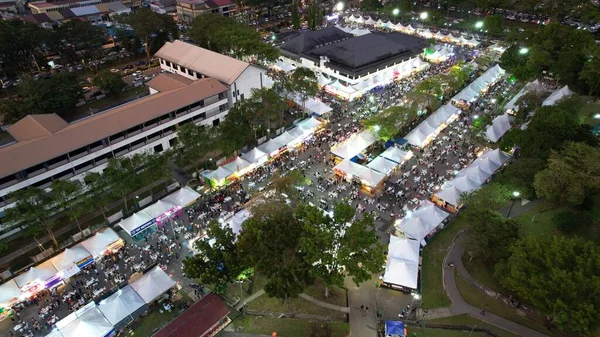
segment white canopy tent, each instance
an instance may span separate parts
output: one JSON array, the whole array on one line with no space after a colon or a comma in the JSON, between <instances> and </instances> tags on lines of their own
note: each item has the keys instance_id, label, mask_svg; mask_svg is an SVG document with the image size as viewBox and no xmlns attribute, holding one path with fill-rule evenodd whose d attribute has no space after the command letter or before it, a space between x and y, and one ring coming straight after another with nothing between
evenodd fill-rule
<instances>
[{"instance_id":1,"label":"white canopy tent","mask_svg":"<svg viewBox=\"0 0 600 337\"><path fill-rule=\"evenodd\" d=\"M492 124L487 127L485 133L488 139L492 142L497 142L509 129L510 131L511 126L510 121L511 123L512 117L506 113L493 119Z\"/></svg>"},{"instance_id":2,"label":"white canopy tent","mask_svg":"<svg viewBox=\"0 0 600 337\"><path fill-rule=\"evenodd\" d=\"M419 242L417 241L391 235L388 247L388 252L385 272L382 280L387 283L413 289L417 289L419 258Z\"/></svg>"},{"instance_id":3,"label":"white canopy tent","mask_svg":"<svg viewBox=\"0 0 600 337\"><path fill-rule=\"evenodd\" d=\"M113 329L113 325L107 320L97 307L93 306L88 308L74 320L65 326L59 329L61 333L64 337L103 337L110 333Z\"/></svg>"},{"instance_id":4,"label":"white canopy tent","mask_svg":"<svg viewBox=\"0 0 600 337\"><path fill-rule=\"evenodd\" d=\"M4 306L5 304L9 303L14 299L23 294L14 279L6 282L0 285L0 306Z\"/></svg>"},{"instance_id":5,"label":"white canopy tent","mask_svg":"<svg viewBox=\"0 0 600 337\"><path fill-rule=\"evenodd\" d=\"M164 201L183 207L189 205L198 199L201 195L188 186L184 186L186 187L181 188L175 192L172 193L163 199Z\"/></svg>"},{"instance_id":6,"label":"white canopy tent","mask_svg":"<svg viewBox=\"0 0 600 337\"><path fill-rule=\"evenodd\" d=\"M377 136L371 130L365 130L357 134L354 134L345 141L331 149L331 153L343 159L350 159L357 155L377 141Z\"/></svg>"},{"instance_id":7,"label":"white canopy tent","mask_svg":"<svg viewBox=\"0 0 600 337\"><path fill-rule=\"evenodd\" d=\"M274 80L267 76L263 76L264 80L263 82L263 86L267 88L271 88L273 87L275 83Z\"/></svg>"},{"instance_id":8,"label":"white canopy tent","mask_svg":"<svg viewBox=\"0 0 600 337\"><path fill-rule=\"evenodd\" d=\"M289 147L292 147L298 145L303 139L305 135L303 130L298 127L294 127L294 128L286 131L282 133L282 134L275 138L277 141Z\"/></svg>"},{"instance_id":9,"label":"white canopy tent","mask_svg":"<svg viewBox=\"0 0 600 337\"><path fill-rule=\"evenodd\" d=\"M568 87L569 86L565 86L560 89L554 92L547 98L543 101L542 106L551 106L555 104L562 99L570 96L574 94L573 93Z\"/></svg>"},{"instance_id":10,"label":"white canopy tent","mask_svg":"<svg viewBox=\"0 0 600 337\"><path fill-rule=\"evenodd\" d=\"M113 229L107 227L97 232L94 236L87 239L81 243L85 248L94 257L100 256L106 249L110 245L116 241L121 239Z\"/></svg>"},{"instance_id":11,"label":"white canopy tent","mask_svg":"<svg viewBox=\"0 0 600 337\"><path fill-rule=\"evenodd\" d=\"M418 242L423 242L424 238L441 225L442 223L449 215L448 213L436 207L432 202L424 200L419 207L412 212L410 212L396 224L396 228L406 236L415 240Z\"/></svg>"},{"instance_id":12,"label":"white canopy tent","mask_svg":"<svg viewBox=\"0 0 600 337\"><path fill-rule=\"evenodd\" d=\"M353 29L347 26L342 26L338 24L336 24L335 27L347 33L351 33ZM353 21L350 16L349 19L351 21Z\"/></svg>"},{"instance_id":13,"label":"white canopy tent","mask_svg":"<svg viewBox=\"0 0 600 337\"><path fill-rule=\"evenodd\" d=\"M123 220L118 225L125 230L125 231L131 235L137 229L144 225L149 223L153 221L154 219L144 212L143 211L132 214L133 215Z\"/></svg>"},{"instance_id":14,"label":"white canopy tent","mask_svg":"<svg viewBox=\"0 0 600 337\"><path fill-rule=\"evenodd\" d=\"M283 147L287 145L280 142L276 139L270 139L270 140L258 146L257 149L264 153L271 155L277 152Z\"/></svg>"},{"instance_id":15,"label":"white canopy tent","mask_svg":"<svg viewBox=\"0 0 600 337\"><path fill-rule=\"evenodd\" d=\"M233 172L226 168L222 166L221 166L216 169L216 170L212 171L205 175L208 179L214 180L218 182L223 180L227 178L232 175L233 175Z\"/></svg>"},{"instance_id":16,"label":"white canopy tent","mask_svg":"<svg viewBox=\"0 0 600 337\"><path fill-rule=\"evenodd\" d=\"M386 271L383 277L383 282L390 284L412 289L418 289L418 275L419 267L418 263L406 261L406 260L391 258L393 259L388 259L386 266Z\"/></svg>"},{"instance_id":17,"label":"white canopy tent","mask_svg":"<svg viewBox=\"0 0 600 337\"><path fill-rule=\"evenodd\" d=\"M130 283L130 285L141 298L148 304L155 300L158 297L166 292L174 286L177 283L169 277L159 266L141 276Z\"/></svg>"},{"instance_id":18,"label":"white canopy tent","mask_svg":"<svg viewBox=\"0 0 600 337\"><path fill-rule=\"evenodd\" d=\"M79 272L79 267L76 265L82 261L83 261L92 257L91 253L85 249L84 245L78 244L70 248L66 248L63 252L56 256L50 259L51 262L54 266L58 272L62 272L66 274L70 274L71 272L74 274L62 276L65 278L69 277ZM76 269L72 268L75 267Z\"/></svg>"},{"instance_id":19,"label":"white canopy tent","mask_svg":"<svg viewBox=\"0 0 600 337\"><path fill-rule=\"evenodd\" d=\"M253 149L246 153L241 156L241 158L252 164L259 164L265 162L268 158L267 159L267 154L263 152L256 148L253 148Z\"/></svg>"},{"instance_id":20,"label":"white canopy tent","mask_svg":"<svg viewBox=\"0 0 600 337\"><path fill-rule=\"evenodd\" d=\"M365 24L370 25L375 25L376 21L375 21L370 17L365 21L364 22Z\"/></svg>"},{"instance_id":21,"label":"white canopy tent","mask_svg":"<svg viewBox=\"0 0 600 337\"><path fill-rule=\"evenodd\" d=\"M370 34L371 32L370 30L366 29L354 28L350 33L356 36L360 36Z\"/></svg>"},{"instance_id":22,"label":"white canopy tent","mask_svg":"<svg viewBox=\"0 0 600 337\"><path fill-rule=\"evenodd\" d=\"M171 211L178 207L178 206L172 203L167 201L164 199L160 200L159 200L155 203L143 209L143 211L147 214L152 218L156 218L167 212Z\"/></svg>"},{"instance_id":23,"label":"white canopy tent","mask_svg":"<svg viewBox=\"0 0 600 337\"><path fill-rule=\"evenodd\" d=\"M39 282L44 281L56 275L58 271L57 270L52 263L48 260L38 265L31 267L27 272L23 273L13 279L20 288L21 288L32 282L38 281ZM0 299L0 303L4 303L1 301Z\"/></svg>"},{"instance_id":24,"label":"white canopy tent","mask_svg":"<svg viewBox=\"0 0 600 337\"><path fill-rule=\"evenodd\" d=\"M320 116L329 112L333 109L328 105L317 99L311 98L309 98L305 103L305 108L310 111ZM300 101L299 105L303 104Z\"/></svg>"},{"instance_id":25,"label":"white canopy tent","mask_svg":"<svg viewBox=\"0 0 600 337\"><path fill-rule=\"evenodd\" d=\"M463 193L469 193L479 188L483 183L488 178L498 169L511 158L498 149L487 151L468 166L459 172L456 177L444 184L439 191L435 193L435 197L455 206L460 202L460 198Z\"/></svg>"},{"instance_id":26,"label":"white canopy tent","mask_svg":"<svg viewBox=\"0 0 600 337\"><path fill-rule=\"evenodd\" d=\"M360 179L362 183L367 185L371 187L375 187L381 183L385 178L385 174L379 172L372 169L359 164L353 162L349 160L344 160L333 168L341 172L342 172L351 178L356 177Z\"/></svg>"},{"instance_id":27,"label":"white canopy tent","mask_svg":"<svg viewBox=\"0 0 600 337\"><path fill-rule=\"evenodd\" d=\"M422 122L405 137L412 146L423 147L427 145L431 139L449 123L455 119L460 113L460 109L457 108L448 103L437 110L423 122Z\"/></svg>"},{"instance_id":28,"label":"white canopy tent","mask_svg":"<svg viewBox=\"0 0 600 337\"><path fill-rule=\"evenodd\" d=\"M392 161L385 158L381 156L379 156L372 160L369 164L368 162L367 167L384 174L387 176L388 175L398 166L398 163Z\"/></svg>"},{"instance_id":29,"label":"white canopy tent","mask_svg":"<svg viewBox=\"0 0 600 337\"><path fill-rule=\"evenodd\" d=\"M526 84L506 105L505 108L506 111L513 110L518 110L518 106L516 106L516 102L524 95L529 92L534 92L539 90L543 90L543 88L541 84L538 80L536 80Z\"/></svg>"},{"instance_id":30,"label":"white canopy tent","mask_svg":"<svg viewBox=\"0 0 600 337\"><path fill-rule=\"evenodd\" d=\"M290 72L296 69L296 67L286 62L279 60L272 64L274 65L272 66L278 70L285 72Z\"/></svg>"},{"instance_id":31,"label":"white canopy tent","mask_svg":"<svg viewBox=\"0 0 600 337\"><path fill-rule=\"evenodd\" d=\"M402 164L404 161L412 156L412 152L410 151L404 151L395 146L390 146L390 147L380 154L380 156L394 162L398 164Z\"/></svg>"},{"instance_id":32,"label":"white canopy tent","mask_svg":"<svg viewBox=\"0 0 600 337\"><path fill-rule=\"evenodd\" d=\"M251 214L249 210L247 209L243 209L238 212L228 219L226 219L223 223L232 229L233 233L237 236L241 232L243 223L250 218Z\"/></svg>"},{"instance_id":33,"label":"white canopy tent","mask_svg":"<svg viewBox=\"0 0 600 337\"><path fill-rule=\"evenodd\" d=\"M312 133L323 124L323 122L313 117L311 117L301 121L298 125L298 126L305 130L308 133Z\"/></svg>"},{"instance_id":34,"label":"white canopy tent","mask_svg":"<svg viewBox=\"0 0 600 337\"><path fill-rule=\"evenodd\" d=\"M135 291L130 285L127 285L108 297L102 300L98 304L98 308L100 311L113 326L119 327L131 321L145 310L146 304L144 301Z\"/></svg>"},{"instance_id":35,"label":"white canopy tent","mask_svg":"<svg viewBox=\"0 0 600 337\"><path fill-rule=\"evenodd\" d=\"M445 61L454 54L454 52L451 47L445 46L436 46L436 48L434 52L430 54L426 54L425 57L426 60L434 62L443 62Z\"/></svg>"},{"instance_id":36,"label":"white canopy tent","mask_svg":"<svg viewBox=\"0 0 600 337\"><path fill-rule=\"evenodd\" d=\"M365 23L365 19L361 16L360 16L353 21L360 24L361 24Z\"/></svg>"},{"instance_id":37,"label":"white canopy tent","mask_svg":"<svg viewBox=\"0 0 600 337\"><path fill-rule=\"evenodd\" d=\"M375 24L375 25L380 27L385 25L385 24L380 18Z\"/></svg>"}]
</instances>

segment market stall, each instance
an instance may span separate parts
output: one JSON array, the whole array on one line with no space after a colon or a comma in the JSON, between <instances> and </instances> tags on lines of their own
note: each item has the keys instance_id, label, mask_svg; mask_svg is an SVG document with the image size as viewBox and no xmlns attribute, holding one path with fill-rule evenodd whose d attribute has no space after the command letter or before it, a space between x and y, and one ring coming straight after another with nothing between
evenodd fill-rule
<instances>
[{"instance_id":1,"label":"market stall","mask_svg":"<svg viewBox=\"0 0 600 337\"><path fill-rule=\"evenodd\" d=\"M412 151L404 151L395 146L391 146L379 155L382 157L394 162L398 164L401 164L412 157L413 155Z\"/></svg>"},{"instance_id":2,"label":"market stall","mask_svg":"<svg viewBox=\"0 0 600 337\"><path fill-rule=\"evenodd\" d=\"M498 141L511 127L511 123L512 117L508 113L504 113L506 114L500 115L493 119L492 124L488 126L485 132L486 136L490 141L494 143Z\"/></svg>"},{"instance_id":3,"label":"market stall","mask_svg":"<svg viewBox=\"0 0 600 337\"><path fill-rule=\"evenodd\" d=\"M448 213L437 207L431 201L422 201L419 207L413 211L406 214L406 216L396 222L395 227L400 233L407 237L415 240L423 245L427 243L423 240L435 231L443 226L444 221L449 215Z\"/></svg>"},{"instance_id":4,"label":"market stall","mask_svg":"<svg viewBox=\"0 0 600 337\"><path fill-rule=\"evenodd\" d=\"M126 285L108 297L102 300L98 304L98 309L115 328L116 329L120 329L128 324L147 310L147 306L143 299L140 297L130 285Z\"/></svg>"},{"instance_id":5,"label":"market stall","mask_svg":"<svg viewBox=\"0 0 600 337\"><path fill-rule=\"evenodd\" d=\"M136 241L143 239L146 235L154 233L157 229L156 219L152 218L145 212L141 211L133 214L133 215L121 221L118 225L122 228Z\"/></svg>"},{"instance_id":6,"label":"market stall","mask_svg":"<svg viewBox=\"0 0 600 337\"><path fill-rule=\"evenodd\" d=\"M286 62L285 62L278 60L271 67L278 71L282 71L287 73L292 71L296 69L296 67Z\"/></svg>"},{"instance_id":7,"label":"market stall","mask_svg":"<svg viewBox=\"0 0 600 337\"><path fill-rule=\"evenodd\" d=\"M418 275L420 260L420 247L418 241L392 235L388 247L388 251L385 272L382 279L383 285L393 288L402 290L417 289L418 281Z\"/></svg>"},{"instance_id":8,"label":"market stall","mask_svg":"<svg viewBox=\"0 0 600 337\"><path fill-rule=\"evenodd\" d=\"M380 187L386 178L385 174L381 173L377 171L359 164L353 162L349 160L344 160L334 167L334 172L339 175L349 180L357 179L361 184L366 191L370 192Z\"/></svg>"},{"instance_id":9,"label":"market stall","mask_svg":"<svg viewBox=\"0 0 600 337\"><path fill-rule=\"evenodd\" d=\"M130 282L129 284L144 301L147 305L151 303L160 296L168 291L176 285L176 282L159 267L156 267Z\"/></svg>"},{"instance_id":10,"label":"market stall","mask_svg":"<svg viewBox=\"0 0 600 337\"><path fill-rule=\"evenodd\" d=\"M385 323L385 337L403 337L407 336L407 333L404 322L400 321L396 321L386 320Z\"/></svg>"},{"instance_id":11,"label":"market stall","mask_svg":"<svg viewBox=\"0 0 600 337\"><path fill-rule=\"evenodd\" d=\"M207 179L211 186L215 187L219 187L224 186L229 182L228 179L235 174L228 169L221 166L216 169L217 170L207 172L202 175Z\"/></svg>"},{"instance_id":12,"label":"market stall","mask_svg":"<svg viewBox=\"0 0 600 337\"><path fill-rule=\"evenodd\" d=\"M20 288L14 280L9 280L1 285L0 286L0 321L7 317L9 310L14 304L18 302L18 298L22 295Z\"/></svg>"},{"instance_id":13,"label":"market stall","mask_svg":"<svg viewBox=\"0 0 600 337\"><path fill-rule=\"evenodd\" d=\"M48 260L38 265L32 267L28 270L14 278L15 281L25 296L28 297L32 296L42 290L52 287L61 282L61 278L57 276L58 271L54 266L51 261Z\"/></svg>"},{"instance_id":14,"label":"market stall","mask_svg":"<svg viewBox=\"0 0 600 337\"><path fill-rule=\"evenodd\" d=\"M374 170L384 174L388 176L395 170L398 165L399 164L395 162L387 159L381 156L377 157L367 164L367 167Z\"/></svg>"},{"instance_id":15,"label":"market stall","mask_svg":"<svg viewBox=\"0 0 600 337\"><path fill-rule=\"evenodd\" d=\"M185 186L167 196L163 200L170 203L177 205L181 207L186 207L190 205L196 201L201 195L188 186Z\"/></svg>"},{"instance_id":16,"label":"market stall","mask_svg":"<svg viewBox=\"0 0 600 337\"><path fill-rule=\"evenodd\" d=\"M241 158L252 164L254 168L255 167L261 166L263 164L268 160L268 154L256 148L253 148L253 149L242 155Z\"/></svg>"},{"instance_id":17,"label":"market stall","mask_svg":"<svg viewBox=\"0 0 600 337\"><path fill-rule=\"evenodd\" d=\"M461 111L449 103L440 108L430 115L427 119L420 123L417 127L407 134L405 138L411 145L422 148L430 143L447 125L455 120L459 115Z\"/></svg>"},{"instance_id":18,"label":"market stall","mask_svg":"<svg viewBox=\"0 0 600 337\"><path fill-rule=\"evenodd\" d=\"M86 306L82 311L78 311L76 317L67 324L59 328L60 333L65 337L103 337L112 336L114 332L113 326L105 317L95 305L93 306ZM71 319L71 315L66 317Z\"/></svg>"},{"instance_id":19,"label":"market stall","mask_svg":"<svg viewBox=\"0 0 600 337\"><path fill-rule=\"evenodd\" d=\"M365 130L359 133L354 134L344 141L331 148L331 153L335 156L342 159L350 159L354 157L369 147L377 141L377 135L369 130Z\"/></svg>"},{"instance_id":20,"label":"market stall","mask_svg":"<svg viewBox=\"0 0 600 337\"><path fill-rule=\"evenodd\" d=\"M572 95L573 95L573 92L567 87L569 86L565 86L555 91L547 98L543 101L542 106L551 106L555 104L559 101Z\"/></svg>"},{"instance_id":21,"label":"market stall","mask_svg":"<svg viewBox=\"0 0 600 337\"><path fill-rule=\"evenodd\" d=\"M96 258L109 253L114 252L123 247L124 241L119 237L115 231L108 227L98 231L94 236L89 238L85 240L81 243L86 250L90 252L93 257Z\"/></svg>"},{"instance_id":22,"label":"market stall","mask_svg":"<svg viewBox=\"0 0 600 337\"><path fill-rule=\"evenodd\" d=\"M284 132L280 135L274 139L281 143L286 145L287 149L290 150L295 148L302 144L303 140L307 136L304 130L298 127L295 127L291 129Z\"/></svg>"},{"instance_id":23,"label":"market stall","mask_svg":"<svg viewBox=\"0 0 600 337\"><path fill-rule=\"evenodd\" d=\"M266 142L258 146L257 149L262 152L267 154L270 158L273 158L280 154L283 149L286 145L280 142L276 139L271 139Z\"/></svg>"},{"instance_id":24,"label":"market stall","mask_svg":"<svg viewBox=\"0 0 600 337\"><path fill-rule=\"evenodd\" d=\"M176 217L182 215L182 207L179 206L163 199L158 201L142 210L151 217L155 219L158 226L162 227L166 221L167 222Z\"/></svg>"},{"instance_id":25,"label":"market stall","mask_svg":"<svg viewBox=\"0 0 600 337\"><path fill-rule=\"evenodd\" d=\"M92 255L82 244L78 244L70 248L66 248L63 252L52 258L50 260L58 272L62 279L66 279L80 272L80 269L95 261L94 260Z\"/></svg>"}]
</instances>

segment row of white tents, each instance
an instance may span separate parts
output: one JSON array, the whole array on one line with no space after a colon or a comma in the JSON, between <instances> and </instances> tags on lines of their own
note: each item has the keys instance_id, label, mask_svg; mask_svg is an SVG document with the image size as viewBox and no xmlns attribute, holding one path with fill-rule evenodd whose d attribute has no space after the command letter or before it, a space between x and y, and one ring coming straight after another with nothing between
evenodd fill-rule
<instances>
[{"instance_id":1,"label":"row of white tents","mask_svg":"<svg viewBox=\"0 0 600 337\"><path fill-rule=\"evenodd\" d=\"M480 45L480 42L474 39L468 39L461 35L457 37L451 34L444 34L440 31L434 32L429 29L419 29L415 28L410 25L405 26L400 23L395 24L390 21L385 22L381 20L376 21L369 17L366 19L361 16L357 17L351 15L346 18L346 22L366 25L398 31L408 34L415 34L428 39L432 38L443 41L470 46L474 47ZM346 27L346 29L350 29L349 33L353 34L353 29Z\"/></svg>"},{"instance_id":2,"label":"row of white tents","mask_svg":"<svg viewBox=\"0 0 600 337\"><path fill-rule=\"evenodd\" d=\"M156 267L126 285L98 303L92 302L56 323L55 328L47 337L103 337L108 335L113 331L123 327L145 312L149 304L175 286L176 282L169 277L162 269Z\"/></svg>"},{"instance_id":3,"label":"row of white tents","mask_svg":"<svg viewBox=\"0 0 600 337\"><path fill-rule=\"evenodd\" d=\"M354 157L363 151L376 142L378 138L376 134L370 130L365 130L359 133L354 134L344 141L331 148L331 153L336 156L342 159L350 159Z\"/></svg>"},{"instance_id":4,"label":"row of white tents","mask_svg":"<svg viewBox=\"0 0 600 337\"><path fill-rule=\"evenodd\" d=\"M462 111L449 103L437 110L415 128L408 133L405 138L409 144L421 148L425 146L450 123L456 119ZM491 85L503 76L505 71L497 65L488 70L477 79L451 99L451 102L465 101L470 102L474 100Z\"/></svg>"},{"instance_id":5,"label":"row of white tents","mask_svg":"<svg viewBox=\"0 0 600 337\"><path fill-rule=\"evenodd\" d=\"M510 156L498 149L485 152L469 165L463 169L452 179L443 184L439 191L435 192L431 199L438 201L444 202L456 207L460 206L460 198L465 194L471 193L481 186L500 168L510 159Z\"/></svg>"},{"instance_id":6,"label":"row of white tents","mask_svg":"<svg viewBox=\"0 0 600 337\"><path fill-rule=\"evenodd\" d=\"M431 53L425 52L425 59L430 62L439 63L444 62L454 55L454 50L452 46L450 45L437 45L433 47L433 52Z\"/></svg>"},{"instance_id":7,"label":"row of white tents","mask_svg":"<svg viewBox=\"0 0 600 337\"><path fill-rule=\"evenodd\" d=\"M327 104L316 98L308 98L304 103L300 97L300 96L287 93L288 95L298 106L302 106L308 111L319 116L324 115L332 111L332 108ZM282 60L278 60L271 66L278 70L286 72L290 72L296 69L296 66ZM272 88L276 83L269 77L265 75L263 85L267 88Z\"/></svg>"},{"instance_id":8,"label":"row of white tents","mask_svg":"<svg viewBox=\"0 0 600 337\"><path fill-rule=\"evenodd\" d=\"M302 121L296 126L290 129L260 145L212 171L203 172L204 177L210 180L213 185L220 186L226 184L228 179L241 177L248 172L266 163L273 156L285 149L292 149L302 144L304 140L310 138L325 122L313 117L311 117Z\"/></svg>"}]
</instances>

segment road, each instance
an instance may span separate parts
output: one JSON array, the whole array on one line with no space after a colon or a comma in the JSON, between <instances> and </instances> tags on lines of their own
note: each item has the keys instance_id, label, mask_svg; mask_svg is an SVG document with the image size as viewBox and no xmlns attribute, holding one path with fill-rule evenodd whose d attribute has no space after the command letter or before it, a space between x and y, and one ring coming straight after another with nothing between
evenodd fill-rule
<instances>
[{"instance_id":1,"label":"road","mask_svg":"<svg viewBox=\"0 0 600 337\"><path fill-rule=\"evenodd\" d=\"M142 75L145 76L151 75L155 75L159 74L161 70L160 66L158 66L142 71ZM123 77L123 81L128 85L132 85L134 80L134 78L133 73Z\"/></svg>"}]
</instances>

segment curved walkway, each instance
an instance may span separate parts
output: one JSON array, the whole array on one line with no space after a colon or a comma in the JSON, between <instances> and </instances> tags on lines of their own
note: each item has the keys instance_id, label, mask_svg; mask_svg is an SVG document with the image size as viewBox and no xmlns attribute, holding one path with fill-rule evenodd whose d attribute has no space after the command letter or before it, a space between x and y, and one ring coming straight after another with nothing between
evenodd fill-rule
<instances>
[{"instance_id":1,"label":"curved walkway","mask_svg":"<svg viewBox=\"0 0 600 337\"><path fill-rule=\"evenodd\" d=\"M318 306L332 310L341 311L339 312L349 313L351 308L342 306L335 305L318 300L304 293L302 293L298 296Z\"/></svg>"},{"instance_id":2,"label":"curved walkway","mask_svg":"<svg viewBox=\"0 0 600 337\"><path fill-rule=\"evenodd\" d=\"M465 251L465 235L459 234L454 241L447 253L443 265L443 280L444 288L453 303L450 308L450 312L454 315L469 314L478 319L501 328L510 332L527 337L545 337L549 336L529 328L490 313L483 315L480 314L482 310L471 305L465 302L458 291L455 281L455 277L454 268L462 275L469 280L473 280L462 263L462 257ZM449 262L453 262L455 267L451 269L447 267Z\"/></svg>"}]
</instances>

